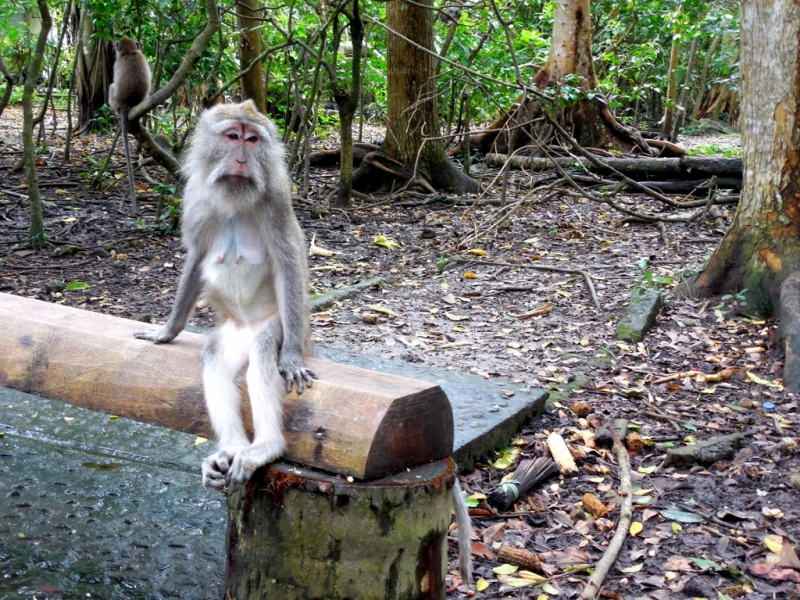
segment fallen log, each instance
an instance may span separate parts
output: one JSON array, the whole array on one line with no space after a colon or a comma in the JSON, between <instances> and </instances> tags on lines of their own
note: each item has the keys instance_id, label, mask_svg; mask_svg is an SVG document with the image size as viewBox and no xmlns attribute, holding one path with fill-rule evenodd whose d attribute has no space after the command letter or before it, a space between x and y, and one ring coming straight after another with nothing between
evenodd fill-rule
<instances>
[{"instance_id":1,"label":"fallen log","mask_svg":"<svg viewBox=\"0 0 800 600\"><path fill-rule=\"evenodd\" d=\"M536 171L552 169L555 163L564 169L580 169L602 175L612 175L616 171L636 181L643 181L659 179L694 180L713 177L742 179L742 159L708 158L685 156L678 158L598 158L604 166L596 165L584 157L558 157L550 158L515 156L510 157L502 154L487 154L486 159L487 166L501 166L510 160L511 167Z\"/></svg>"},{"instance_id":2,"label":"fallen log","mask_svg":"<svg viewBox=\"0 0 800 600\"><path fill-rule=\"evenodd\" d=\"M184 331L171 344L157 345L134 339L134 332L143 330L143 323L26 298L0 293L0 325L5 333L0 338L0 385L88 408L207 437L213 437L202 394L200 359L204 336ZM321 376L302 395L288 394L284 403L284 428L288 445L283 458L311 467L366 480L428 461L440 459L452 454L454 437L452 409L444 391L437 385L317 359L308 359L309 366ZM243 412L250 428L249 403L244 401Z\"/></svg>"}]
</instances>

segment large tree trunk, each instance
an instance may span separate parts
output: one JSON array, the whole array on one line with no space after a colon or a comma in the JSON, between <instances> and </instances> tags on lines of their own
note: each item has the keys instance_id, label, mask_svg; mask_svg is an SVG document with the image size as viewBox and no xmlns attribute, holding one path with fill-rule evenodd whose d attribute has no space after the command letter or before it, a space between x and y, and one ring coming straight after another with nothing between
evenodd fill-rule
<instances>
[{"instance_id":1,"label":"large tree trunk","mask_svg":"<svg viewBox=\"0 0 800 600\"><path fill-rule=\"evenodd\" d=\"M751 308L763 314L771 314L779 303L781 283L792 273L800 269L800 116L800 0L775 0L768 9L760 2L743 2L741 14L741 71L742 87L743 187L739 206L730 229L695 282L696 290L703 295L713 295L746 289Z\"/></svg>"},{"instance_id":2,"label":"large tree trunk","mask_svg":"<svg viewBox=\"0 0 800 600\"><path fill-rule=\"evenodd\" d=\"M261 3L257 0L239 0L236 4L237 24L240 31L240 68L245 69L257 58L262 51L261 21L258 13ZM264 70L260 59L241 80L243 100L252 99L261 113L266 114L266 106L264 82Z\"/></svg>"},{"instance_id":3,"label":"large tree trunk","mask_svg":"<svg viewBox=\"0 0 800 600\"><path fill-rule=\"evenodd\" d=\"M636 131L621 124L611 113L605 101L598 95L599 85L594 71L591 50L592 37L590 7L590 0L559 0L553 19L553 35L547 63L533 79L533 84L541 90L561 84L567 75L579 75L583 97L566 109L558 111L558 119L571 133L581 146L629 151L635 146L646 154L652 153ZM504 153L532 145L532 155L542 155L536 151L537 144L546 143L553 133L546 127L535 128L526 124L522 129L513 125L532 123L548 108L539 99L520 97L516 104L525 103L521 108L510 110L482 133L470 136L470 145L484 153L493 152Z\"/></svg>"},{"instance_id":4,"label":"large tree trunk","mask_svg":"<svg viewBox=\"0 0 800 600\"><path fill-rule=\"evenodd\" d=\"M81 3L77 3L75 9L78 15L76 32L74 32L76 43L76 51L79 57L77 65L77 81L76 88L78 112L78 124L77 129L79 133L94 127L96 111L106 104L108 89L113 77L113 63L111 59L113 52L113 46L111 42L99 40L94 37L95 30L94 21L89 10Z\"/></svg>"},{"instance_id":5,"label":"large tree trunk","mask_svg":"<svg viewBox=\"0 0 800 600\"><path fill-rule=\"evenodd\" d=\"M476 182L457 169L446 156L439 130L438 99L435 76L437 60L433 53L433 23L432 0L391 0L386 5L386 24L391 31L387 37L388 71L387 88L387 133L381 155L366 157L354 175L353 187L362 190L388 190L395 184L415 180L434 188L460 193L477 192L479 188Z\"/></svg>"}]
</instances>

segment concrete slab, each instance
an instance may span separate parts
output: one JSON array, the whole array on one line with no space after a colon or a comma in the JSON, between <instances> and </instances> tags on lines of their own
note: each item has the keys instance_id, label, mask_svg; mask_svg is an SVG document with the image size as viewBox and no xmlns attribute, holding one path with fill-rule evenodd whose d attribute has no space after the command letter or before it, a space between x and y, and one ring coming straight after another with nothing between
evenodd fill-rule
<instances>
[{"instance_id":1,"label":"concrete slab","mask_svg":"<svg viewBox=\"0 0 800 600\"><path fill-rule=\"evenodd\" d=\"M151 599L172 598L219 599L224 572L226 514L223 497L200 487L199 464L212 449L211 442L197 445L195 436L123 419L6 389L0 390L0 506L0 600L18 598L20 594L54 598ZM470 468L474 460L507 443L525 420L543 411L548 392L500 380L323 348L317 350L322 358L437 383L445 390L454 408L456 459L462 468Z\"/></svg>"}]
</instances>

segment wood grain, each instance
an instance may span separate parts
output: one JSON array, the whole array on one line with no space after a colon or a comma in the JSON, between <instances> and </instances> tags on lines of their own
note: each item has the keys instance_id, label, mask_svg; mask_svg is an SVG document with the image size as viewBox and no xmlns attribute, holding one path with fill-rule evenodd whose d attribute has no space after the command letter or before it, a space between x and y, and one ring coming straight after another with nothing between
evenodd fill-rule
<instances>
[{"instance_id":1,"label":"wood grain","mask_svg":"<svg viewBox=\"0 0 800 600\"><path fill-rule=\"evenodd\" d=\"M95 410L208 437L213 437L204 404L201 381L200 359L204 336L184 331L171 344L157 345L133 338L133 333L148 328L146 324L51 303L0 293L0 385ZM451 455L453 447L453 415L447 396L438 385L311 358L306 362L321 378L301 395L287 394L284 405L284 425L288 447L283 459L364 480ZM244 401L245 420L249 423L249 405Z\"/></svg>"}]
</instances>

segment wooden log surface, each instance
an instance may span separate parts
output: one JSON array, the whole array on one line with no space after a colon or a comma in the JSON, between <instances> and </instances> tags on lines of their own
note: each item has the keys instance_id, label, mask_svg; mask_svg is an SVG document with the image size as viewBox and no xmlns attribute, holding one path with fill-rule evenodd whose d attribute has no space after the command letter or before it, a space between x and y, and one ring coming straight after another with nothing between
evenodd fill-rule
<instances>
[{"instance_id":1,"label":"wooden log surface","mask_svg":"<svg viewBox=\"0 0 800 600\"><path fill-rule=\"evenodd\" d=\"M204 336L184 331L171 344L157 345L133 338L133 333L152 326L143 323L26 298L0 293L0 385L88 408L207 437L213 437L203 401L200 360ZM365 480L452 454L453 446L453 414L447 396L438 385L311 358L306 363L319 374L319 380L302 394L288 393L284 403L284 428L288 444L283 458L300 464ZM245 399L243 413L250 428L249 405Z\"/></svg>"},{"instance_id":2,"label":"wooden log surface","mask_svg":"<svg viewBox=\"0 0 800 600\"><path fill-rule=\"evenodd\" d=\"M742 158L709 158L686 156L678 158L615 158L597 157L609 169L595 165L585 158L549 158L514 156L510 159L511 167L534 170L552 170L554 162L565 169L571 169L579 164L589 171L605 175L612 175L613 169L636 181L642 181L650 179L693 179L708 178L712 176L742 179ZM485 163L490 166L501 166L509 159L507 155L499 154L487 154Z\"/></svg>"}]
</instances>

